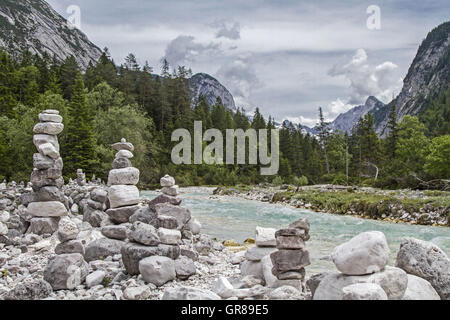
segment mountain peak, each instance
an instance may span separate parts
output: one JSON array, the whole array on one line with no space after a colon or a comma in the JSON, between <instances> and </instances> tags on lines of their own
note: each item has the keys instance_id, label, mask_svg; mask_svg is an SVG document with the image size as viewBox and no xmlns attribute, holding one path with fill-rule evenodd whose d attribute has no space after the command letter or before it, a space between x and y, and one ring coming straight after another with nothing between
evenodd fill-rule
<instances>
[{"instance_id":1,"label":"mountain peak","mask_svg":"<svg viewBox=\"0 0 450 320\"><path fill-rule=\"evenodd\" d=\"M67 21L60 15L46 2L42 0L1 0L0 5L0 47L6 50L11 56L16 57L18 53L28 50L33 54L37 54L41 56L46 53L60 61L61 61L73 55L82 69L86 69L90 61L96 62L101 54L101 50L91 42L90 42L85 34L76 28L69 28Z\"/></svg>"}]
</instances>

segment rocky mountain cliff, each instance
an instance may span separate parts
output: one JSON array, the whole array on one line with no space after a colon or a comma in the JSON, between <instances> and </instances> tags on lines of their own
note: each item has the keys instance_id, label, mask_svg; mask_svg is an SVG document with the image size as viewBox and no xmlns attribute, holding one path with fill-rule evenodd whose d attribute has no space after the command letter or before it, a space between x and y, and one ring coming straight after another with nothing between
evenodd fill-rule
<instances>
[{"instance_id":1,"label":"rocky mountain cliff","mask_svg":"<svg viewBox=\"0 0 450 320\"><path fill-rule=\"evenodd\" d=\"M97 61L101 54L101 50L91 42L88 39L85 34L76 28L70 29L66 20L54 10L44 0L0 0L0 47L4 49L13 57L27 49L32 53L41 55L46 51L51 57L55 56L60 62L72 54L83 69L87 67L90 61Z\"/></svg>"},{"instance_id":2,"label":"rocky mountain cliff","mask_svg":"<svg viewBox=\"0 0 450 320\"><path fill-rule=\"evenodd\" d=\"M371 112L375 112L380 109L384 108L385 104L378 100L376 97L370 96L366 101L364 105L357 106L353 108L345 113L341 114L330 124L330 128L334 130L338 130L349 133L360 118L363 118L367 113Z\"/></svg>"},{"instance_id":3,"label":"rocky mountain cliff","mask_svg":"<svg viewBox=\"0 0 450 320\"><path fill-rule=\"evenodd\" d=\"M394 103L397 109L398 120L401 121L405 115L416 115L424 111L429 101L437 96L450 85L450 21L442 24L437 27L430 32L420 46L405 78L403 88L399 95L389 104L384 107L372 112L374 114L376 130L381 137L385 137L388 133L386 127L390 108Z\"/></svg>"},{"instance_id":4,"label":"rocky mountain cliff","mask_svg":"<svg viewBox=\"0 0 450 320\"><path fill-rule=\"evenodd\" d=\"M189 84L193 94L193 102L201 95L205 96L209 104L211 105L215 104L217 97L220 97L224 106L233 111L236 111L236 107L234 99L230 92L217 80L211 76L207 74L203 73L198 73L191 77L189 81Z\"/></svg>"}]
</instances>

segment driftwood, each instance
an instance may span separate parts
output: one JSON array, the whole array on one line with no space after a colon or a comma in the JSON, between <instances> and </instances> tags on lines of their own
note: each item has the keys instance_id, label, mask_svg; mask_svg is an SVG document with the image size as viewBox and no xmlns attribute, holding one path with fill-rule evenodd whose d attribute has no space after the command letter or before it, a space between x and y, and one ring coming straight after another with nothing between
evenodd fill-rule
<instances>
[{"instance_id":1,"label":"driftwood","mask_svg":"<svg viewBox=\"0 0 450 320\"><path fill-rule=\"evenodd\" d=\"M413 189L431 189L445 191L450 190L450 180L446 179L436 179L428 181L426 181L418 177L416 173L413 172L409 174L411 176L418 181L418 185Z\"/></svg>"}]
</instances>

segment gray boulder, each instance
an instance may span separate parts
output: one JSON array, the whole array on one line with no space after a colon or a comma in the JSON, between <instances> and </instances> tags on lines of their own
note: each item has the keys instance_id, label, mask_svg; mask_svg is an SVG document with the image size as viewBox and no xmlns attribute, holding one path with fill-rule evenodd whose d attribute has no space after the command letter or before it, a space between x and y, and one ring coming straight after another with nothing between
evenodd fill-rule
<instances>
[{"instance_id":1,"label":"gray boulder","mask_svg":"<svg viewBox=\"0 0 450 320\"><path fill-rule=\"evenodd\" d=\"M111 209L107 209L106 213L114 223L120 224L129 222L131 216L135 214L138 210L142 209L142 207L138 205L134 205L132 206L127 206L119 208Z\"/></svg>"},{"instance_id":2,"label":"gray boulder","mask_svg":"<svg viewBox=\"0 0 450 320\"><path fill-rule=\"evenodd\" d=\"M419 277L409 274L408 275L408 284L404 295L401 300L441 300L439 295L436 291L428 281Z\"/></svg>"},{"instance_id":3,"label":"gray boulder","mask_svg":"<svg viewBox=\"0 0 450 320\"><path fill-rule=\"evenodd\" d=\"M158 216L161 215L167 216L171 216L176 218L178 222L178 226L177 229L181 230L189 221L191 218L191 213L188 209L178 206L173 205L168 203L161 203L156 205L155 204L154 208Z\"/></svg>"},{"instance_id":4,"label":"gray boulder","mask_svg":"<svg viewBox=\"0 0 450 320\"><path fill-rule=\"evenodd\" d=\"M127 238L127 234L128 228L131 224L129 226L123 225L113 225L105 226L101 228L101 233L106 237L111 239L124 240Z\"/></svg>"},{"instance_id":5,"label":"gray boulder","mask_svg":"<svg viewBox=\"0 0 450 320\"><path fill-rule=\"evenodd\" d=\"M196 268L195 264L192 260L185 256L181 256L176 260L175 261L175 269L177 278L184 280L188 279L192 275L196 274Z\"/></svg>"},{"instance_id":6,"label":"gray boulder","mask_svg":"<svg viewBox=\"0 0 450 320\"><path fill-rule=\"evenodd\" d=\"M182 199L177 197L170 196L165 194L162 194L158 196L150 201L149 201L148 205L153 208L157 204L164 203L168 203L174 205L180 205L182 201Z\"/></svg>"},{"instance_id":7,"label":"gray boulder","mask_svg":"<svg viewBox=\"0 0 450 320\"><path fill-rule=\"evenodd\" d=\"M245 258L248 260L253 261L261 261L261 260L264 256L269 255L277 250L276 248L268 247L252 247L247 250L245 254Z\"/></svg>"},{"instance_id":8,"label":"gray boulder","mask_svg":"<svg viewBox=\"0 0 450 320\"><path fill-rule=\"evenodd\" d=\"M78 253L83 255L84 257L85 253L85 249L82 240L69 240L69 241L61 243L58 244L55 248L55 253L58 254L63 254Z\"/></svg>"},{"instance_id":9,"label":"gray boulder","mask_svg":"<svg viewBox=\"0 0 450 320\"><path fill-rule=\"evenodd\" d=\"M58 227L58 218L41 218L35 217L30 220L30 223L29 232L39 235L48 234L52 234L57 231Z\"/></svg>"},{"instance_id":10,"label":"gray boulder","mask_svg":"<svg viewBox=\"0 0 450 320\"><path fill-rule=\"evenodd\" d=\"M139 270L143 278L146 282L151 283L157 286L161 286L170 281L174 280L176 277L175 264L173 260L169 258L160 256L152 256L143 259L139 263Z\"/></svg>"},{"instance_id":11,"label":"gray boulder","mask_svg":"<svg viewBox=\"0 0 450 320\"><path fill-rule=\"evenodd\" d=\"M387 264L389 258L390 250L385 236L382 232L376 231L372 231L368 232L364 232L356 236L347 242L340 245L333 250L331 257L338 270L347 275L361 275L370 274L382 270Z\"/></svg>"},{"instance_id":12,"label":"gray boulder","mask_svg":"<svg viewBox=\"0 0 450 320\"><path fill-rule=\"evenodd\" d=\"M138 222L133 223L129 231L128 236L129 239L134 242L150 246L157 246L160 242L160 240L156 228L151 225L143 223L138 221Z\"/></svg>"},{"instance_id":13,"label":"gray boulder","mask_svg":"<svg viewBox=\"0 0 450 320\"><path fill-rule=\"evenodd\" d=\"M53 292L52 287L47 281L29 278L19 283L9 292L5 298L5 300L41 300L46 298Z\"/></svg>"},{"instance_id":14,"label":"gray boulder","mask_svg":"<svg viewBox=\"0 0 450 320\"><path fill-rule=\"evenodd\" d=\"M121 253L121 248L124 246L125 242L106 238L102 238L92 242L87 245L85 252L85 257L86 261L90 262L91 261L103 259L109 256L113 256Z\"/></svg>"},{"instance_id":15,"label":"gray boulder","mask_svg":"<svg viewBox=\"0 0 450 320\"><path fill-rule=\"evenodd\" d=\"M268 296L270 300L304 300L304 298L302 295L301 291L294 287L290 286L282 286L280 287L275 289L270 292L269 292Z\"/></svg>"},{"instance_id":16,"label":"gray boulder","mask_svg":"<svg viewBox=\"0 0 450 320\"><path fill-rule=\"evenodd\" d=\"M446 254L437 246L433 243L411 238L407 238L402 241L397 257L396 265L408 273L427 280L433 287L440 296L442 300L450 300L450 261Z\"/></svg>"},{"instance_id":17,"label":"gray boulder","mask_svg":"<svg viewBox=\"0 0 450 320\"><path fill-rule=\"evenodd\" d=\"M77 253L72 254L67 254L59 255L52 259L44 270L44 280L48 282L52 286L53 290L71 290L77 287L84 281L88 273L88 264L84 260L82 255Z\"/></svg>"},{"instance_id":18,"label":"gray boulder","mask_svg":"<svg viewBox=\"0 0 450 320\"><path fill-rule=\"evenodd\" d=\"M129 222L134 224L135 222L139 221L144 223L153 225L155 227L159 227L157 216L156 212L152 209L150 207L146 206L147 207L138 207L139 209L135 211L134 212L129 218Z\"/></svg>"}]
</instances>

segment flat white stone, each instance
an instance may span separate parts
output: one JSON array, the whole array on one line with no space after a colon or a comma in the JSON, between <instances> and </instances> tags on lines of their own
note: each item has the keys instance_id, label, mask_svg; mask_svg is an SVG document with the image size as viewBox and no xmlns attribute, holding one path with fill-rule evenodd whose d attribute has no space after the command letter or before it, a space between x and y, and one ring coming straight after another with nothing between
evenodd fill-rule
<instances>
[{"instance_id":1,"label":"flat white stone","mask_svg":"<svg viewBox=\"0 0 450 320\"><path fill-rule=\"evenodd\" d=\"M181 240L181 233L180 231L175 229L171 229L159 228L157 233L161 242L161 243L169 245L177 245Z\"/></svg>"},{"instance_id":2,"label":"flat white stone","mask_svg":"<svg viewBox=\"0 0 450 320\"><path fill-rule=\"evenodd\" d=\"M44 122L48 122L61 123L63 119L60 115L57 114L41 113L40 112L39 117L38 115L40 121Z\"/></svg>"},{"instance_id":3,"label":"flat white stone","mask_svg":"<svg viewBox=\"0 0 450 320\"><path fill-rule=\"evenodd\" d=\"M37 149L39 150L39 146L43 144L50 143L51 143L59 153L60 149L60 148L58 140L56 136L55 135L41 134L37 134L33 135L33 142Z\"/></svg>"},{"instance_id":4,"label":"flat white stone","mask_svg":"<svg viewBox=\"0 0 450 320\"><path fill-rule=\"evenodd\" d=\"M256 233L255 244L260 247L276 247L276 236L275 238L276 229L272 228L265 228L257 226L256 229Z\"/></svg>"},{"instance_id":5,"label":"flat white stone","mask_svg":"<svg viewBox=\"0 0 450 320\"><path fill-rule=\"evenodd\" d=\"M132 167L127 167L129 168L116 169L110 170L108 178L108 186L115 185L136 185L139 181L139 177L140 173L139 169Z\"/></svg>"},{"instance_id":6,"label":"flat white stone","mask_svg":"<svg viewBox=\"0 0 450 320\"><path fill-rule=\"evenodd\" d=\"M27 210L27 214L38 217L53 217L66 216L68 213L66 207L61 202L53 201L46 202L33 202L28 205Z\"/></svg>"},{"instance_id":7,"label":"flat white stone","mask_svg":"<svg viewBox=\"0 0 450 320\"><path fill-rule=\"evenodd\" d=\"M110 208L114 209L115 208L126 206L130 206L138 204L140 200L139 190L136 186L124 185L116 185L109 187L108 197L110 201Z\"/></svg>"},{"instance_id":8,"label":"flat white stone","mask_svg":"<svg viewBox=\"0 0 450 320\"><path fill-rule=\"evenodd\" d=\"M163 192L161 193L171 196L177 196L179 193L179 187L176 185L175 185L171 187L163 187L161 191Z\"/></svg>"},{"instance_id":9,"label":"flat white stone","mask_svg":"<svg viewBox=\"0 0 450 320\"><path fill-rule=\"evenodd\" d=\"M127 150L121 150L116 153L115 158L129 158L127 159L133 158L133 154L129 151Z\"/></svg>"},{"instance_id":10,"label":"flat white stone","mask_svg":"<svg viewBox=\"0 0 450 320\"><path fill-rule=\"evenodd\" d=\"M171 187L175 185L175 179L172 177L166 174L165 176L160 179L160 183L162 187Z\"/></svg>"},{"instance_id":11,"label":"flat white stone","mask_svg":"<svg viewBox=\"0 0 450 320\"><path fill-rule=\"evenodd\" d=\"M56 135L62 132L65 126L61 123L46 122L44 123L39 123L34 126L33 131L33 132L37 134L41 134Z\"/></svg>"}]
</instances>

